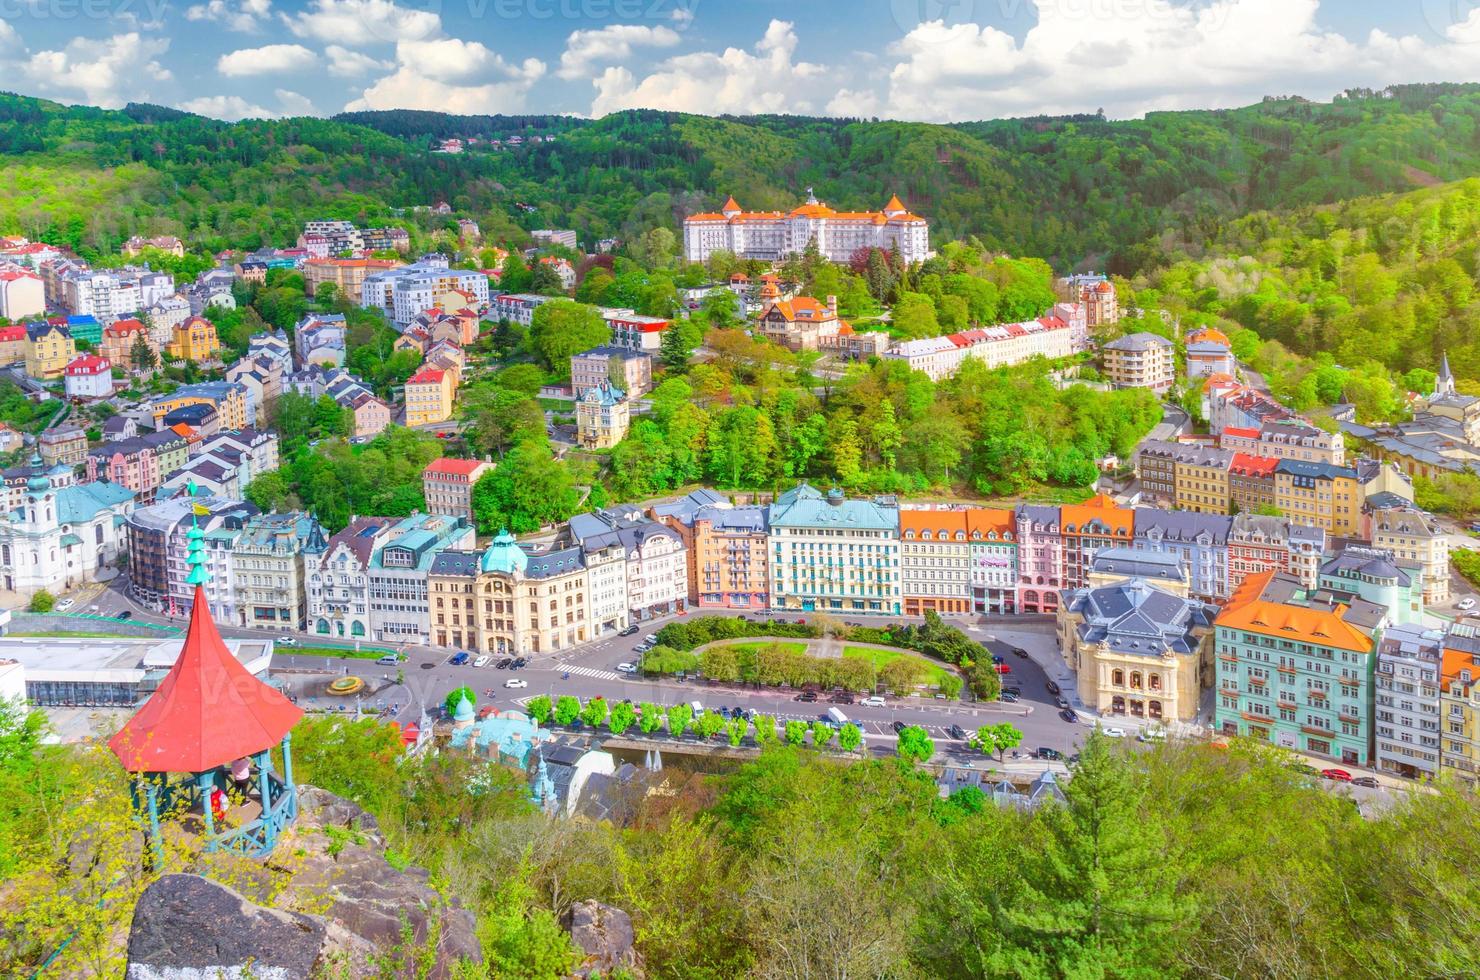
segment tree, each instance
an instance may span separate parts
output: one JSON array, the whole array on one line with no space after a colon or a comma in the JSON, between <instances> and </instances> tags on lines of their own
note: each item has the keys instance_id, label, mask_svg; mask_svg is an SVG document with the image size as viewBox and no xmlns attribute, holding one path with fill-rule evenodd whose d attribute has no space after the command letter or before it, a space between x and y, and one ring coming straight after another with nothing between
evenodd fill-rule
<instances>
[{"instance_id":1,"label":"tree","mask_svg":"<svg viewBox=\"0 0 1480 980\"><path fill-rule=\"evenodd\" d=\"M554 717L556 722L563 726L568 726L578 717L581 711L581 703L577 697L569 695L562 695L556 701Z\"/></svg>"},{"instance_id":2,"label":"tree","mask_svg":"<svg viewBox=\"0 0 1480 980\"><path fill-rule=\"evenodd\" d=\"M604 724L607 720L610 708L604 698L595 697L587 701L581 712L581 719L588 726L594 729Z\"/></svg>"},{"instance_id":3,"label":"tree","mask_svg":"<svg viewBox=\"0 0 1480 980\"><path fill-rule=\"evenodd\" d=\"M776 720L772 715L757 715L752 717L751 722L755 738L758 744L764 745L775 741L777 736L776 729Z\"/></svg>"},{"instance_id":4,"label":"tree","mask_svg":"<svg viewBox=\"0 0 1480 980\"><path fill-rule=\"evenodd\" d=\"M612 706L607 722L609 730L612 734L620 736L637 721L635 709L629 701L622 701Z\"/></svg>"},{"instance_id":5,"label":"tree","mask_svg":"<svg viewBox=\"0 0 1480 980\"><path fill-rule=\"evenodd\" d=\"M833 738L837 733L832 726L819 720L811 722L811 735L813 748L823 749Z\"/></svg>"},{"instance_id":6,"label":"tree","mask_svg":"<svg viewBox=\"0 0 1480 980\"><path fill-rule=\"evenodd\" d=\"M968 679L973 695L978 699L984 701L993 701L999 699L1001 691L1001 679L988 655L984 651L978 660L973 661L968 672Z\"/></svg>"},{"instance_id":7,"label":"tree","mask_svg":"<svg viewBox=\"0 0 1480 980\"><path fill-rule=\"evenodd\" d=\"M908 338L926 338L939 335L940 331L935 308L929 296L919 293L906 292L901 294L893 309L893 323L896 329Z\"/></svg>"},{"instance_id":8,"label":"tree","mask_svg":"<svg viewBox=\"0 0 1480 980\"><path fill-rule=\"evenodd\" d=\"M805 741L808 730L808 724L798 720L786 720L784 727L784 735L786 743L793 746L801 746Z\"/></svg>"},{"instance_id":9,"label":"tree","mask_svg":"<svg viewBox=\"0 0 1480 980\"><path fill-rule=\"evenodd\" d=\"M556 377L563 380L570 378L570 359L573 355L604 344L610 339L610 330L596 307L563 299L555 299L541 304L534 310L529 335L529 342L537 357Z\"/></svg>"},{"instance_id":10,"label":"tree","mask_svg":"<svg viewBox=\"0 0 1480 980\"><path fill-rule=\"evenodd\" d=\"M705 711L699 715L695 721L695 729L701 738L707 740L712 738L726 726L726 720L716 711Z\"/></svg>"},{"instance_id":11,"label":"tree","mask_svg":"<svg viewBox=\"0 0 1480 980\"><path fill-rule=\"evenodd\" d=\"M666 709L669 734L676 738L682 737L688 727L693 715L692 708L687 704L681 703L670 706Z\"/></svg>"},{"instance_id":12,"label":"tree","mask_svg":"<svg viewBox=\"0 0 1480 980\"><path fill-rule=\"evenodd\" d=\"M862 733L858 726L850 722L842 726L838 733L839 746L846 752L854 752L862 742Z\"/></svg>"},{"instance_id":13,"label":"tree","mask_svg":"<svg viewBox=\"0 0 1480 980\"><path fill-rule=\"evenodd\" d=\"M693 350L683 332L676 324L672 324L664 331L660 341L659 360L666 369L672 372L681 373L687 368Z\"/></svg>"},{"instance_id":14,"label":"tree","mask_svg":"<svg viewBox=\"0 0 1480 980\"><path fill-rule=\"evenodd\" d=\"M711 291L702 301L699 313L711 326L722 329L739 325L741 321L737 297L733 291L727 288L720 288Z\"/></svg>"},{"instance_id":15,"label":"tree","mask_svg":"<svg viewBox=\"0 0 1480 980\"><path fill-rule=\"evenodd\" d=\"M737 747L741 744L749 729L749 723L745 718L737 716L729 719L726 727L726 731L729 743L732 747Z\"/></svg>"},{"instance_id":16,"label":"tree","mask_svg":"<svg viewBox=\"0 0 1480 980\"><path fill-rule=\"evenodd\" d=\"M553 707L550 697L542 694L533 697L526 705L526 713L539 724L546 724L551 716Z\"/></svg>"},{"instance_id":17,"label":"tree","mask_svg":"<svg viewBox=\"0 0 1480 980\"><path fill-rule=\"evenodd\" d=\"M997 753L1000 760L1007 750L1015 748L1022 743L1024 736L1022 732L1010 723L996 723L979 728L971 738L968 743L986 754Z\"/></svg>"},{"instance_id":18,"label":"tree","mask_svg":"<svg viewBox=\"0 0 1480 980\"><path fill-rule=\"evenodd\" d=\"M444 711L447 716L453 716L461 701L466 698L470 705L476 706L477 700L476 690L467 686L460 686L449 692L444 700Z\"/></svg>"},{"instance_id":19,"label":"tree","mask_svg":"<svg viewBox=\"0 0 1480 980\"><path fill-rule=\"evenodd\" d=\"M664 712L653 702L644 702L641 707L641 712L638 720L641 731L645 734L652 734L663 724Z\"/></svg>"},{"instance_id":20,"label":"tree","mask_svg":"<svg viewBox=\"0 0 1480 980\"><path fill-rule=\"evenodd\" d=\"M933 741L923 727L917 726L907 726L898 733L897 754L900 758L916 762L928 761L934 755L934 748Z\"/></svg>"},{"instance_id":21,"label":"tree","mask_svg":"<svg viewBox=\"0 0 1480 980\"><path fill-rule=\"evenodd\" d=\"M28 606L28 610L33 613L48 613L52 611L56 602L56 597L44 588L34 593Z\"/></svg>"},{"instance_id":22,"label":"tree","mask_svg":"<svg viewBox=\"0 0 1480 980\"><path fill-rule=\"evenodd\" d=\"M151 372L157 367L158 359L155 353L145 338L143 331L136 333L130 349L130 363L135 370L142 372Z\"/></svg>"},{"instance_id":23,"label":"tree","mask_svg":"<svg viewBox=\"0 0 1480 980\"><path fill-rule=\"evenodd\" d=\"M506 529L514 533L529 533L570 518L580 500L567 466L555 459L547 442L526 439L510 450L494 469L484 474L474 486L471 494L473 511L478 529L482 534L494 534Z\"/></svg>"}]
</instances>

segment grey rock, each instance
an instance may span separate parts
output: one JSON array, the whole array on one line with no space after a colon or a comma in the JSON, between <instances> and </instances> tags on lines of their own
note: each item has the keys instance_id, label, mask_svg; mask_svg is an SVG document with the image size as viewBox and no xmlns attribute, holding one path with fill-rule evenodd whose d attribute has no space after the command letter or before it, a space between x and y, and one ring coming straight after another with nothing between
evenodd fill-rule
<instances>
[{"instance_id":1,"label":"grey rock","mask_svg":"<svg viewBox=\"0 0 1480 980\"><path fill-rule=\"evenodd\" d=\"M642 976L641 960L635 949L635 931L629 915L624 911L593 900L577 902L565 915L565 924L575 945L582 955L582 961L573 976L585 978L594 973L606 975L617 969L623 969L636 976Z\"/></svg>"}]
</instances>

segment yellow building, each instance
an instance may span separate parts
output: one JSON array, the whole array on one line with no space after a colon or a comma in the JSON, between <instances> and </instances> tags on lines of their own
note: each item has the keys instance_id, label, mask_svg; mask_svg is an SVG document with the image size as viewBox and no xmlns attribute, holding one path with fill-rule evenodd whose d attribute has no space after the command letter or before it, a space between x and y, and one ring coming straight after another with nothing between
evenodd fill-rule
<instances>
[{"instance_id":1,"label":"yellow building","mask_svg":"<svg viewBox=\"0 0 1480 980\"><path fill-rule=\"evenodd\" d=\"M1359 535L1362 530L1362 492L1356 469L1306 461L1280 460L1275 469L1275 505L1283 516L1298 524L1305 524L1323 528L1329 533L1347 536Z\"/></svg>"},{"instance_id":2,"label":"yellow building","mask_svg":"<svg viewBox=\"0 0 1480 980\"><path fill-rule=\"evenodd\" d=\"M1175 507L1187 511L1210 514L1227 514L1229 509L1230 489L1229 479L1234 453L1225 449L1199 446L1187 447L1187 451L1176 457L1174 467Z\"/></svg>"},{"instance_id":3,"label":"yellow building","mask_svg":"<svg viewBox=\"0 0 1480 980\"><path fill-rule=\"evenodd\" d=\"M580 547L558 548L543 552L525 552L508 532L502 532L484 552L446 550L436 555L428 574L430 633L435 644L467 649L480 654L513 655L547 653L571 648L588 640L587 606L588 576Z\"/></svg>"},{"instance_id":4,"label":"yellow building","mask_svg":"<svg viewBox=\"0 0 1480 980\"><path fill-rule=\"evenodd\" d=\"M192 316L173 328L171 341L166 348L166 355L170 358L184 359L197 362L211 361L221 349L216 328L212 322L201 316Z\"/></svg>"},{"instance_id":5,"label":"yellow building","mask_svg":"<svg viewBox=\"0 0 1480 980\"><path fill-rule=\"evenodd\" d=\"M67 327L42 322L26 325L27 337L24 358L24 370L28 376L38 379L62 378L66 365L76 358L75 343Z\"/></svg>"},{"instance_id":6,"label":"yellow building","mask_svg":"<svg viewBox=\"0 0 1480 980\"><path fill-rule=\"evenodd\" d=\"M177 408L193 404L208 404L216 409L220 430L239 430L248 427L246 387L238 383L223 381L213 381L182 386L169 394L160 396L150 403L150 409L157 427L165 415Z\"/></svg>"},{"instance_id":7,"label":"yellow building","mask_svg":"<svg viewBox=\"0 0 1480 980\"><path fill-rule=\"evenodd\" d=\"M1442 656L1440 711L1440 769L1472 783L1480 779L1480 638L1475 627L1467 624L1456 624L1444 640Z\"/></svg>"},{"instance_id":8,"label":"yellow building","mask_svg":"<svg viewBox=\"0 0 1480 980\"><path fill-rule=\"evenodd\" d=\"M446 421L453 413L456 385L455 374L450 371L430 367L424 368L408 380L405 387L406 423L408 427L436 424Z\"/></svg>"}]
</instances>

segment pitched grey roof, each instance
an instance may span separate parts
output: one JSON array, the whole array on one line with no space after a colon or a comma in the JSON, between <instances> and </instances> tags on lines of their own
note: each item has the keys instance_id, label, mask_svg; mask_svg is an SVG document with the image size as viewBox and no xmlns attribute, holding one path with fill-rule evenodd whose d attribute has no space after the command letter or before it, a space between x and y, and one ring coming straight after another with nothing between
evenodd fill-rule
<instances>
[{"instance_id":1,"label":"pitched grey roof","mask_svg":"<svg viewBox=\"0 0 1480 980\"><path fill-rule=\"evenodd\" d=\"M1225 546L1234 520L1229 516L1194 513L1185 511L1173 511L1150 508L1135 508L1135 538L1140 539L1156 539L1167 542L1196 544L1205 542L1208 546Z\"/></svg>"},{"instance_id":2,"label":"pitched grey roof","mask_svg":"<svg viewBox=\"0 0 1480 980\"><path fill-rule=\"evenodd\" d=\"M1129 352L1142 352L1157 348L1168 348L1173 346L1171 341L1166 338L1155 334L1144 332L1138 332L1119 338L1104 345L1105 349Z\"/></svg>"}]
</instances>

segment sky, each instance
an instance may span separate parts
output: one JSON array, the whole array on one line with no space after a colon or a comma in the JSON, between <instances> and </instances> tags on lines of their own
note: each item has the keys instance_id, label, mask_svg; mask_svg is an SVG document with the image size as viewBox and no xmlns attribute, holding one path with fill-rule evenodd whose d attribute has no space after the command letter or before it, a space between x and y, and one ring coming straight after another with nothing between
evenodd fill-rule
<instances>
[{"instance_id":1,"label":"sky","mask_svg":"<svg viewBox=\"0 0 1480 980\"><path fill-rule=\"evenodd\" d=\"M564 113L591 117L637 106L709 114L783 113L887 118L939 122L1102 110L1118 119L1158 110L1240 106L1274 94L1326 100L1347 88L1429 81L1480 81L1480 0L0 0L0 89L113 109L133 100L168 105L223 119L332 114L345 110L411 108L463 113Z\"/></svg>"}]
</instances>

